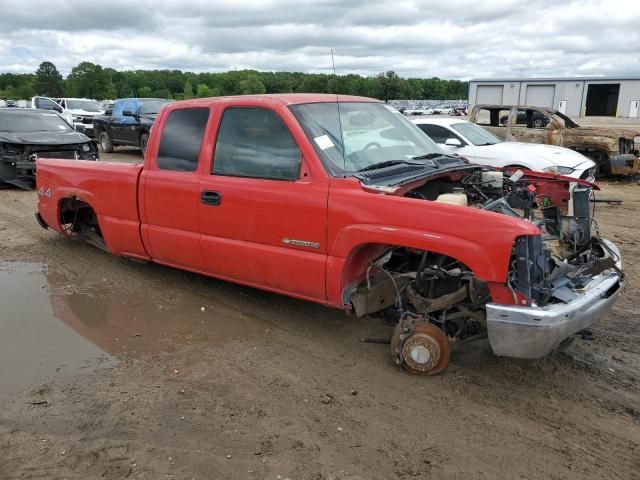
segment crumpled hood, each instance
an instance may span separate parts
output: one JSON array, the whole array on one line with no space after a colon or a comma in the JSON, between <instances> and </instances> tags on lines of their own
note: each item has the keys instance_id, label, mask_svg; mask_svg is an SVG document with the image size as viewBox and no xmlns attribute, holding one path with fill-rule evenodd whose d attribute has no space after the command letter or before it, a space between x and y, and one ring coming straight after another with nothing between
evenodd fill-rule
<instances>
[{"instance_id":1,"label":"crumpled hood","mask_svg":"<svg viewBox=\"0 0 640 480\"><path fill-rule=\"evenodd\" d=\"M509 155L514 157L513 163L517 163L517 157L532 159L537 158L545 160L554 164L554 165L575 168L587 162L593 163L593 161L581 154L571 149L549 145L518 142L502 142L497 144L477 147L479 153L488 156L492 153L498 154L502 157Z\"/></svg>"},{"instance_id":2,"label":"crumpled hood","mask_svg":"<svg viewBox=\"0 0 640 480\"><path fill-rule=\"evenodd\" d=\"M28 145L64 145L84 143L91 141L86 135L76 131L59 132L53 131L37 131L35 132L0 132L0 142Z\"/></svg>"}]
</instances>

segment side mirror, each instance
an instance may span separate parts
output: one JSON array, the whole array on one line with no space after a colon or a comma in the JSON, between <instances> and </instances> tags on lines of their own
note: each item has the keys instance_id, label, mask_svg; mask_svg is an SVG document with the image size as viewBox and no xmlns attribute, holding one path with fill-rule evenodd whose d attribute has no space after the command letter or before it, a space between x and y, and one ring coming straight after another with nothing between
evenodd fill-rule
<instances>
[{"instance_id":1,"label":"side mirror","mask_svg":"<svg viewBox=\"0 0 640 480\"><path fill-rule=\"evenodd\" d=\"M463 146L460 140L456 138L449 138L445 141L445 145L450 146L457 147L461 147Z\"/></svg>"}]
</instances>

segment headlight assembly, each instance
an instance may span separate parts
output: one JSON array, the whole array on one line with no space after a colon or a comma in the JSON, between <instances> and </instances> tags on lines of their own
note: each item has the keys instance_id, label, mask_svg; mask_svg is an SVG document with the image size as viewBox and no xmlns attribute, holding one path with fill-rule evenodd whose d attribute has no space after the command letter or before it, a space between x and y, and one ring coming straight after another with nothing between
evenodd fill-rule
<instances>
[{"instance_id":1,"label":"headlight assembly","mask_svg":"<svg viewBox=\"0 0 640 480\"><path fill-rule=\"evenodd\" d=\"M544 169L543 170L543 171L551 173L555 173L563 175L567 175L573 173L575 169L571 168L572 167L555 166L551 166Z\"/></svg>"}]
</instances>

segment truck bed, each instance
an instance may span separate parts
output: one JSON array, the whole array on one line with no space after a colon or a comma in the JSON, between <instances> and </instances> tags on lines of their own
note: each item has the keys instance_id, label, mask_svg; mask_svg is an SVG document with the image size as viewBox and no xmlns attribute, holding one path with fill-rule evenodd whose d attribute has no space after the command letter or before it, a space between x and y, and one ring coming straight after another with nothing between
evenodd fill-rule
<instances>
[{"instance_id":1,"label":"truck bed","mask_svg":"<svg viewBox=\"0 0 640 480\"><path fill-rule=\"evenodd\" d=\"M64 234L60 221L60 200L66 198L74 198L79 201L85 202L96 212L104 241L109 251L118 255L131 255L137 257L147 257L140 236L140 220L138 208L138 184L143 164L127 164L111 162L75 161L42 158L37 160L37 188L40 214L45 223L51 228Z\"/></svg>"}]
</instances>

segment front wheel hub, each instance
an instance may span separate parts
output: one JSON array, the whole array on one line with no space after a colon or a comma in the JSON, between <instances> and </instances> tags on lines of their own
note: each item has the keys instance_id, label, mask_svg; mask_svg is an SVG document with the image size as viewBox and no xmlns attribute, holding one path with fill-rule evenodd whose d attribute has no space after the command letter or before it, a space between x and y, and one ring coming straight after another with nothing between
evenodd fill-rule
<instances>
[{"instance_id":1,"label":"front wheel hub","mask_svg":"<svg viewBox=\"0 0 640 480\"><path fill-rule=\"evenodd\" d=\"M407 322L401 321L396 329L391 343L392 349L392 355L396 363L400 364L409 372L420 375L433 375L439 373L448 365L450 352L449 340L439 327L424 321L411 321Z\"/></svg>"}]
</instances>

